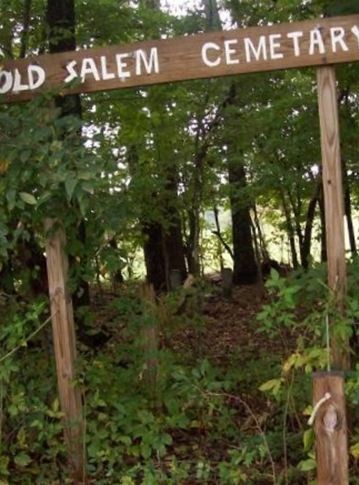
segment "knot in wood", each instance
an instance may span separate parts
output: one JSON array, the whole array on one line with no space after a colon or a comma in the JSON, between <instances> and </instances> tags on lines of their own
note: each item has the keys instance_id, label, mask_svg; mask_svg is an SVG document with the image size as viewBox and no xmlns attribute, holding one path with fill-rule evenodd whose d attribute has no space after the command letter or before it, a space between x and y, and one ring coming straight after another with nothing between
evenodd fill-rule
<instances>
[{"instance_id":1,"label":"knot in wood","mask_svg":"<svg viewBox=\"0 0 359 485\"><path fill-rule=\"evenodd\" d=\"M55 288L53 295L54 298L61 297L63 296L64 292L62 287L59 286Z\"/></svg>"},{"instance_id":2,"label":"knot in wood","mask_svg":"<svg viewBox=\"0 0 359 485\"><path fill-rule=\"evenodd\" d=\"M340 427L340 420L338 412L334 404L329 404L325 412L324 411L323 420L324 428L327 433L330 434L334 433L334 431Z\"/></svg>"}]
</instances>

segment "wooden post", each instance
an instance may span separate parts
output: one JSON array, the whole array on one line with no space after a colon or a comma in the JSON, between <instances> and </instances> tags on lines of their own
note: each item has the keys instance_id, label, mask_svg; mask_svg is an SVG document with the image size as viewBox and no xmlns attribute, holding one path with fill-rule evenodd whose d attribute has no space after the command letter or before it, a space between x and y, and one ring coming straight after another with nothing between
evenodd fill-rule
<instances>
[{"instance_id":1,"label":"wooden post","mask_svg":"<svg viewBox=\"0 0 359 485\"><path fill-rule=\"evenodd\" d=\"M315 418L316 449L317 463L317 485L348 485L348 462L347 439L347 426L345 406L344 381L344 375L340 372L319 372L314 374L313 387L313 398L314 406L319 405Z\"/></svg>"},{"instance_id":2,"label":"wooden post","mask_svg":"<svg viewBox=\"0 0 359 485\"><path fill-rule=\"evenodd\" d=\"M328 267L328 285L333 294L334 302L340 313L344 313L346 289L346 273L344 223L344 202L342 178L339 123L335 69L331 66L317 68L318 101L319 106L322 156L322 175L323 179ZM343 375L339 373L319 373L314 375L314 403L317 404L328 393L331 397L320 406L315 422L317 466L318 474L318 485L348 485L348 456L347 433ZM350 368L349 340L331 335L331 358L333 366L338 369L344 370Z\"/></svg>"},{"instance_id":3,"label":"wooden post","mask_svg":"<svg viewBox=\"0 0 359 485\"><path fill-rule=\"evenodd\" d=\"M67 290L68 259L64 250L65 242L65 234L62 226L53 220L49 219L45 221L46 241L46 257L52 321L54 351L55 355L59 396L61 409L64 414L64 437L68 452L68 460L73 483L83 483L85 478L84 465L83 424L81 397L80 391L75 385L76 343L72 302Z\"/></svg>"},{"instance_id":4,"label":"wooden post","mask_svg":"<svg viewBox=\"0 0 359 485\"><path fill-rule=\"evenodd\" d=\"M324 191L327 253L328 261L328 284L333 294L335 302L339 311L344 313L344 304L346 292L346 271L344 225L344 202L341 163L339 126L335 69L331 66L317 68L317 79L321 137L322 161L322 171ZM332 336L331 345L333 366L338 369L348 369L350 365L349 342Z\"/></svg>"}]
</instances>

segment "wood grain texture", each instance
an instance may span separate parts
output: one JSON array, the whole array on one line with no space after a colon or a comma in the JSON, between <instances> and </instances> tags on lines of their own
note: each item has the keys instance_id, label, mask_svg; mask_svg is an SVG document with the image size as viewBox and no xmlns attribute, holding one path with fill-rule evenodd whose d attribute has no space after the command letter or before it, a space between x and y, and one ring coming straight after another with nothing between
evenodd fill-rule
<instances>
[{"instance_id":1,"label":"wood grain texture","mask_svg":"<svg viewBox=\"0 0 359 485\"><path fill-rule=\"evenodd\" d=\"M316 416L315 423L316 446L317 468L317 485L348 485L348 459L347 436L347 428L344 387L344 378L342 373L337 372L330 373L322 372L314 374L313 383L313 399L314 407L328 392L332 397L321 405Z\"/></svg>"},{"instance_id":2,"label":"wood grain texture","mask_svg":"<svg viewBox=\"0 0 359 485\"><path fill-rule=\"evenodd\" d=\"M296 68L359 61L359 15L315 20L261 27L257 27L194 35L178 38L142 42L131 44L32 57L17 61L3 60L3 69L13 73L16 68L21 76L22 82L26 84L28 66L32 64L43 68L46 72L46 81L40 88L32 91L26 90L16 93L9 93L3 96L3 101L14 102L31 99L37 92L57 89L64 94L77 93L84 93L197 79L290 68ZM90 73L84 81L71 89L66 88L64 81L68 74L66 67L70 61L76 61L79 66L85 58L93 59L96 71L103 73L104 65L106 74L96 81ZM159 68L158 72L142 72L136 76L136 51L141 50L148 53L151 48L157 48ZM128 53L128 57L124 58L125 68L131 75L121 79L117 76L118 66L115 56ZM259 48L261 36L266 47L266 58L260 54L257 61L248 43L246 55L246 39L250 39L255 48ZM216 44L218 48L207 50L210 61L219 64L210 67L203 61L202 46L207 42ZM311 33L314 29L320 32L324 48L320 48L320 43L311 41ZM299 53L295 51L295 40L287 35L302 31L302 36L298 39ZM333 34L331 29L338 29L334 34L336 40L333 48ZM310 44L314 49L310 54ZM340 29L344 30L341 38Z\"/></svg>"},{"instance_id":3,"label":"wood grain texture","mask_svg":"<svg viewBox=\"0 0 359 485\"><path fill-rule=\"evenodd\" d=\"M50 300L52 320L53 340L56 364L58 387L61 409L64 414L64 436L68 451L69 463L74 483L82 483L84 466L82 411L82 407L80 391L75 385L75 377L76 345L72 302L67 290L68 260L64 250L65 242L65 234L61 226L49 219L45 223L45 230L47 234L46 245L46 253Z\"/></svg>"},{"instance_id":4,"label":"wood grain texture","mask_svg":"<svg viewBox=\"0 0 359 485\"><path fill-rule=\"evenodd\" d=\"M318 97L320 121L322 160L322 171L324 194L328 267L328 284L333 293L338 310L344 313L344 302L346 294L346 270L344 224L344 202L340 145L340 138L337 99L336 77L334 67L328 66L318 68L317 73ZM348 342L332 338L332 357L334 367L338 369L346 369L350 367L350 363L348 347Z\"/></svg>"}]
</instances>

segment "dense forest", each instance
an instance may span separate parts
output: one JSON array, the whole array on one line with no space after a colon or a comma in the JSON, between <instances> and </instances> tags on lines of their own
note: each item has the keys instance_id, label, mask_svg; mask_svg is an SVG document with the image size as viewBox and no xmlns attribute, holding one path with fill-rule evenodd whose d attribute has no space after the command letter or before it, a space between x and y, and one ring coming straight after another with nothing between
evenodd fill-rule
<instances>
[{"instance_id":1,"label":"dense forest","mask_svg":"<svg viewBox=\"0 0 359 485\"><path fill-rule=\"evenodd\" d=\"M336 66L341 143L346 244L347 282L345 301L339 304L327 282L327 245L316 78L314 68L287 70L65 96L60 92L45 92L22 104L0 103L0 485L85 483L98 484L316 484L315 437L307 418L312 414L312 372L331 368L331 340L337 339L351 362L344 371L349 426L348 439L350 484L359 483L359 296L359 183L359 64L355 63ZM198 2L147 0L0 0L0 57L13 59L157 39L359 13L358 0L202 0ZM58 393L51 324L46 254L55 224L66 238L67 289L72 300L76 335L76 373L72 385L80 395L81 429L79 461L69 456L68 442L64 438L64 410Z\"/></svg>"}]
</instances>

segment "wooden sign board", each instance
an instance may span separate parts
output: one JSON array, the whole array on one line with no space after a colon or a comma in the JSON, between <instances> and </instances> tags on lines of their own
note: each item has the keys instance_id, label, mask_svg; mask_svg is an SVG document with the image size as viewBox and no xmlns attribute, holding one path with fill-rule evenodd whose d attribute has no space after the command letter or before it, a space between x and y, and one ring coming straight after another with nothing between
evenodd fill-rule
<instances>
[{"instance_id":1,"label":"wooden sign board","mask_svg":"<svg viewBox=\"0 0 359 485\"><path fill-rule=\"evenodd\" d=\"M354 16L331 18L309 21L240 29L168 39L55 54L36 56L14 61L2 59L0 74L0 94L5 102L15 102L30 99L39 92L54 89L64 94L84 93L188 80L233 75L245 73L324 65L359 61L359 14Z\"/></svg>"}]
</instances>

